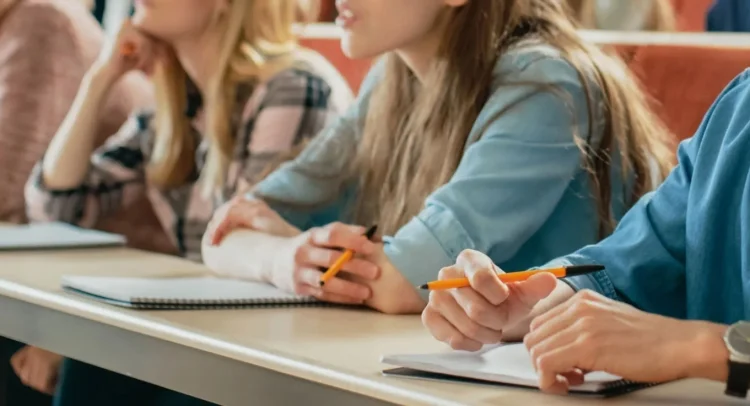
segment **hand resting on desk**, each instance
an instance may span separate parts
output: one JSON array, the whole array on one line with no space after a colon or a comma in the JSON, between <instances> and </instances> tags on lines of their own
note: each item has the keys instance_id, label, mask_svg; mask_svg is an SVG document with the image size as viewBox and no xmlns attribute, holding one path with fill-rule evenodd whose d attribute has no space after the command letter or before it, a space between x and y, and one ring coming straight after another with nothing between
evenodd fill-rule
<instances>
[{"instance_id":1,"label":"hand resting on desk","mask_svg":"<svg viewBox=\"0 0 750 406\"><path fill-rule=\"evenodd\" d=\"M460 350L479 350L485 344L516 340L523 337L540 378L539 385L542 390L553 393L566 393L570 387L582 383L586 371L604 371L637 382L662 382L685 378L701 378L726 381L728 353L722 339L726 326L700 321L684 321L647 313L587 290L576 293L567 285L557 280L551 275L538 275L524 282L505 285L497 276L499 270L486 255L473 251L466 251L459 256L456 265L441 271L440 279L468 277L472 287L445 291L433 291L422 318L425 325L436 338Z\"/></svg>"},{"instance_id":2,"label":"hand resting on desk","mask_svg":"<svg viewBox=\"0 0 750 406\"><path fill-rule=\"evenodd\" d=\"M365 227L336 223L302 232L287 223L262 201L237 198L220 209L214 217L203 239L204 262L216 272L222 275L271 283L281 289L299 294L312 296L324 301L346 304L365 304L384 313L419 313L425 305L416 291L388 260L383 251L383 245L369 240L363 236ZM319 285L320 275L338 259L342 249L349 249L357 253L353 259L345 263L340 274L323 286Z\"/></svg>"},{"instance_id":3,"label":"hand resting on desk","mask_svg":"<svg viewBox=\"0 0 750 406\"><path fill-rule=\"evenodd\" d=\"M242 196L238 195L228 202L222 205L214 214L207 228L204 238L212 245L217 245L233 230L244 228L258 230L275 236L286 237L292 237L302 234L300 230L284 221L280 216L263 201L255 199L250 200Z\"/></svg>"},{"instance_id":4,"label":"hand resting on desk","mask_svg":"<svg viewBox=\"0 0 750 406\"><path fill-rule=\"evenodd\" d=\"M583 290L562 304L533 320L530 332L524 339L540 378L540 388L551 393L565 393L570 385L583 380L583 371L604 371L632 381L657 383L686 378L702 378L725 381L729 356L722 338L727 327L702 321L685 321L643 312L629 305L609 299L593 291Z\"/></svg>"}]
</instances>

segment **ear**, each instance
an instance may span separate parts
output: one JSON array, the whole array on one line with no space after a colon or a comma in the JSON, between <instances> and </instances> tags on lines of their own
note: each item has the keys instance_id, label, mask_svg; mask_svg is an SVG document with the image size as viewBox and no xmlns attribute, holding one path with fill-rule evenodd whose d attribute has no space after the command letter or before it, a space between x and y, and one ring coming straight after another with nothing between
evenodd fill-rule
<instances>
[{"instance_id":1,"label":"ear","mask_svg":"<svg viewBox=\"0 0 750 406\"><path fill-rule=\"evenodd\" d=\"M445 5L449 6L450 7L457 7L464 6L470 0L443 0Z\"/></svg>"}]
</instances>

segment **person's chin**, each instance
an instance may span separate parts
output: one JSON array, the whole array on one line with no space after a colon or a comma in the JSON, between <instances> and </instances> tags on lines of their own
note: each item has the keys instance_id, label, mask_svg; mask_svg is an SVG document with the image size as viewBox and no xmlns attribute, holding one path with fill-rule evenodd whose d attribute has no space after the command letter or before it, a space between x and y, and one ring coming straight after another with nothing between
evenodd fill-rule
<instances>
[{"instance_id":1,"label":"person's chin","mask_svg":"<svg viewBox=\"0 0 750 406\"><path fill-rule=\"evenodd\" d=\"M131 21L134 27L145 32L150 33L152 30L149 28L154 25L150 21L151 19L146 15L137 13L132 17Z\"/></svg>"},{"instance_id":2,"label":"person's chin","mask_svg":"<svg viewBox=\"0 0 750 406\"><path fill-rule=\"evenodd\" d=\"M374 47L370 44L364 43L351 35L343 34L341 41L341 49L345 56L351 59L364 59L377 57L385 51L378 47Z\"/></svg>"},{"instance_id":3,"label":"person's chin","mask_svg":"<svg viewBox=\"0 0 750 406\"><path fill-rule=\"evenodd\" d=\"M141 19L133 18L132 22L134 27L140 31L154 38L158 39L162 41L169 42L170 36L161 29L160 24L156 24L146 18Z\"/></svg>"}]
</instances>

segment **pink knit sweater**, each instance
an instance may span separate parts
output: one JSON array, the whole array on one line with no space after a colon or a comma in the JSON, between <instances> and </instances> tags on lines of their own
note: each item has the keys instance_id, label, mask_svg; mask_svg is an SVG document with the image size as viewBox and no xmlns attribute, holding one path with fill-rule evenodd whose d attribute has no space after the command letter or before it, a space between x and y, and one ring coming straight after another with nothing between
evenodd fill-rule
<instances>
[{"instance_id":1,"label":"pink knit sweater","mask_svg":"<svg viewBox=\"0 0 750 406\"><path fill-rule=\"evenodd\" d=\"M0 222L25 222L24 186L35 164L39 161L70 107L85 73L96 59L104 39L102 31L95 20L80 2L69 0L20 0L5 12L0 21ZM109 135L116 133L132 111L149 105L151 98L150 87L144 78L135 74L118 83L102 111L98 142L102 143ZM134 246L163 251L171 248L146 199L132 207L127 211L96 226L99 228L126 234Z\"/></svg>"}]
</instances>

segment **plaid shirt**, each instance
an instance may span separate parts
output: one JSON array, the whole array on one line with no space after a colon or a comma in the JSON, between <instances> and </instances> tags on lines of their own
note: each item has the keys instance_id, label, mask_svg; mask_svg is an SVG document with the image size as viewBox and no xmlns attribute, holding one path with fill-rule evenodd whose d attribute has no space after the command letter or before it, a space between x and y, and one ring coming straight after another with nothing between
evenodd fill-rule
<instances>
[{"instance_id":1,"label":"plaid shirt","mask_svg":"<svg viewBox=\"0 0 750 406\"><path fill-rule=\"evenodd\" d=\"M267 166L296 145L314 136L343 111L351 100L351 92L346 84L322 57L316 56L279 73L266 82L253 87L243 83L237 88L238 100L233 122L236 132L234 150L223 190L211 199L202 197L198 176L204 165L209 144L202 136L195 119L192 130L197 142L195 173L184 186L166 190L160 190L146 183L146 170L153 149L154 133L151 123L153 114L149 112L134 115L118 133L92 155L88 172L80 187L68 190L51 190L45 187L41 171L41 163L37 164L26 186L27 215L34 221L62 221L89 228L101 218L115 213L147 194L162 225L181 254L190 259L201 261L201 238L215 209L239 191L245 190L255 182Z\"/></svg>"}]
</instances>

